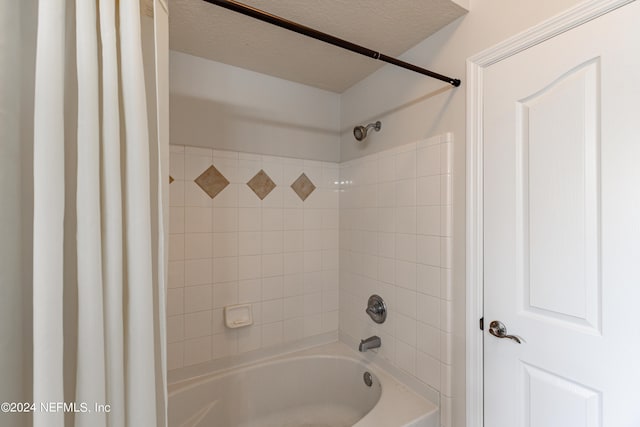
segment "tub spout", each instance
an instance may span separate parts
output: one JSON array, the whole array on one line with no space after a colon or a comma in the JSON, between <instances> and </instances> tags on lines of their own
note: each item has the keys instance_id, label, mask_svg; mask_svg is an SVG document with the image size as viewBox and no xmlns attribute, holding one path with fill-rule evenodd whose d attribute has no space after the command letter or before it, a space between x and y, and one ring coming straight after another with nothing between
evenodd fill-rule
<instances>
[{"instance_id":1,"label":"tub spout","mask_svg":"<svg viewBox=\"0 0 640 427\"><path fill-rule=\"evenodd\" d=\"M366 339L362 340L361 341L359 347L359 352L363 352L370 349L379 348L381 345L381 341L380 337L376 336L372 336Z\"/></svg>"}]
</instances>

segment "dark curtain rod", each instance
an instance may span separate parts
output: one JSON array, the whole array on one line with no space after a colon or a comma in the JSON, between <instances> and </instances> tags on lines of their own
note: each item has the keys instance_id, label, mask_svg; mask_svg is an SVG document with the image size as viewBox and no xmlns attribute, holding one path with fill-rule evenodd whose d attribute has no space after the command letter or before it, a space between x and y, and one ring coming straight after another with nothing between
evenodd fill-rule
<instances>
[{"instance_id":1,"label":"dark curtain rod","mask_svg":"<svg viewBox=\"0 0 640 427\"><path fill-rule=\"evenodd\" d=\"M233 0L203 0L205 1L245 15L289 30L333 45L371 58L380 60L445 82L457 87L461 85L461 80L445 76L375 51L353 43L319 31L285 19L261 10Z\"/></svg>"}]
</instances>

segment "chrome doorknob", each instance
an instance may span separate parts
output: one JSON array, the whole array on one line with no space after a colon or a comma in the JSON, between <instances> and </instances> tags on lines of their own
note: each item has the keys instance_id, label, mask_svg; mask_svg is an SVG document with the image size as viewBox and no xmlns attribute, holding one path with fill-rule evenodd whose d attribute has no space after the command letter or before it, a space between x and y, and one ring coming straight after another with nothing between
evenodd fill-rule
<instances>
[{"instance_id":1,"label":"chrome doorknob","mask_svg":"<svg viewBox=\"0 0 640 427\"><path fill-rule=\"evenodd\" d=\"M520 344L525 340L515 335L508 335L506 326L500 321L494 320L489 324L489 330L490 334L498 338L505 338L513 340L519 344Z\"/></svg>"}]
</instances>

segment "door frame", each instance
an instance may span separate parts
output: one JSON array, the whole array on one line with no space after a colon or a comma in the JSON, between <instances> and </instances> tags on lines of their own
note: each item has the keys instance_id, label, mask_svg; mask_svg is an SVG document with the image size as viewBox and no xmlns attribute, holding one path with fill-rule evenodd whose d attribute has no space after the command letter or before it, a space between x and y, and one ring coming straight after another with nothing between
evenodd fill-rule
<instances>
[{"instance_id":1,"label":"door frame","mask_svg":"<svg viewBox=\"0 0 640 427\"><path fill-rule=\"evenodd\" d=\"M467 59L467 93L466 181L466 358L466 427L480 427L484 425L483 333L479 327L479 321L483 316L484 311L483 302L483 184L483 105L484 101L483 86L483 76L487 67L627 4L636 0L587 0L529 29L491 47Z\"/></svg>"}]
</instances>

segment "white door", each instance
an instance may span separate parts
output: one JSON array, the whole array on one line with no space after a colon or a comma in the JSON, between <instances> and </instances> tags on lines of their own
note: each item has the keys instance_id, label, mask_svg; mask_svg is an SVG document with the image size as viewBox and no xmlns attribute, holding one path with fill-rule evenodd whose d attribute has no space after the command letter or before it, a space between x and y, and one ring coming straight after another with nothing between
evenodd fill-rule
<instances>
[{"instance_id":1,"label":"white door","mask_svg":"<svg viewBox=\"0 0 640 427\"><path fill-rule=\"evenodd\" d=\"M485 427L640 427L640 2L634 2L487 67L484 82L484 389ZM509 333L521 337L523 342L492 336L488 328L493 320L502 322Z\"/></svg>"}]
</instances>

